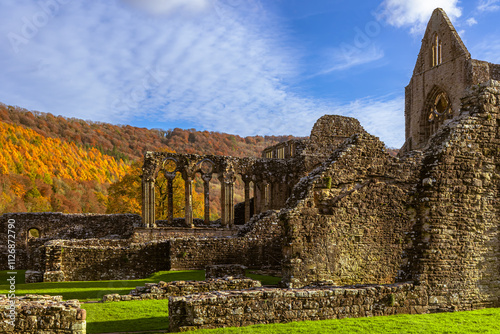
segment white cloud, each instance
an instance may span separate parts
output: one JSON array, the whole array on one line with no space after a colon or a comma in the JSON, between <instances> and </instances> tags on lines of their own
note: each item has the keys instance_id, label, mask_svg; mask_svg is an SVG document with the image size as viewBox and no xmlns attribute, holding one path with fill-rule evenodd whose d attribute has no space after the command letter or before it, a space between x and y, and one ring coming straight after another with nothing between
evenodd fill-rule
<instances>
[{"instance_id":1,"label":"white cloud","mask_svg":"<svg viewBox=\"0 0 500 334\"><path fill-rule=\"evenodd\" d=\"M471 48L471 52L474 58L486 61L497 64L500 64L500 42L496 36L492 35L487 35L482 41L475 45Z\"/></svg>"},{"instance_id":2,"label":"white cloud","mask_svg":"<svg viewBox=\"0 0 500 334\"><path fill-rule=\"evenodd\" d=\"M170 14L174 12L179 10L200 11L208 7L210 3L209 0L121 0L125 3L133 6L153 15L161 15Z\"/></svg>"},{"instance_id":3,"label":"white cloud","mask_svg":"<svg viewBox=\"0 0 500 334\"><path fill-rule=\"evenodd\" d=\"M171 124L175 121L186 122L197 128L247 135L262 134L283 134L308 135L316 119L325 114L338 114L357 117L369 132L381 137L390 146L401 146L403 138L403 103L398 99L377 100L365 99L349 104L318 100L298 94L287 83L296 80L300 52L287 48L275 20L264 11L257 0L213 0L209 7L183 15L144 16L117 1L103 2L73 1L59 7L15 53L7 39L0 39L0 49L4 51L0 61L0 72L4 79L0 81L0 101L32 109L73 117L116 123L129 123L140 120L155 124ZM6 36L10 31L22 35L25 17L30 21L41 9L35 2L24 2L16 5L0 4L0 35ZM379 58L384 54L374 47L365 49L350 60L339 62L337 70Z\"/></svg>"},{"instance_id":4,"label":"white cloud","mask_svg":"<svg viewBox=\"0 0 500 334\"><path fill-rule=\"evenodd\" d=\"M322 75L337 71L346 70L353 67L369 63L380 59L384 57L384 53L381 48L374 44L364 48L357 48L353 45L349 44L342 44L340 47L329 51L327 58L327 63L321 71L313 76Z\"/></svg>"},{"instance_id":5,"label":"white cloud","mask_svg":"<svg viewBox=\"0 0 500 334\"><path fill-rule=\"evenodd\" d=\"M404 144L404 130L405 126L404 115L404 97L400 96L395 97L386 97L374 99L368 98L355 101L343 108L348 109L348 115L357 118L365 129L368 132L379 137L388 147L399 148Z\"/></svg>"},{"instance_id":6,"label":"white cloud","mask_svg":"<svg viewBox=\"0 0 500 334\"><path fill-rule=\"evenodd\" d=\"M476 19L473 17L470 18L466 20L466 24L469 26L472 26L478 23Z\"/></svg>"},{"instance_id":7,"label":"white cloud","mask_svg":"<svg viewBox=\"0 0 500 334\"><path fill-rule=\"evenodd\" d=\"M390 24L397 27L409 27L414 34L419 34L424 30L429 19L434 9L439 7L444 9L447 14L450 18L452 20L461 16L462 12L460 6L458 8L459 0L385 0L381 5L381 11L380 16L382 17Z\"/></svg>"},{"instance_id":8,"label":"white cloud","mask_svg":"<svg viewBox=\"0 0 500 334\"><path fill-rule=\"evenodd\" d=\"M499 6L500 0L481 0L479 5L478 8L479 11L496 11L500 9L500 4Z\"/></svg>"}]
</instances>

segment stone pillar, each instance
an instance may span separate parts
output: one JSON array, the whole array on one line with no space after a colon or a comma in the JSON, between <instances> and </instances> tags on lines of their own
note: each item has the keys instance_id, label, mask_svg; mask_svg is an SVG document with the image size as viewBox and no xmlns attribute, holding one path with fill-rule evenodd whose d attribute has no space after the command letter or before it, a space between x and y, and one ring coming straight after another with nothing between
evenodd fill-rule
<instances>
[{"instance_id":1,"label":"stone pillar","mask_svg":"<svg viewBox=\"0 0 500 334\"><path fill-rule=\"evenodd\" d=\"M221 197L220 201L221 217L221 225L225 227L227 225L226 214L226 189L225 185L224 178L223 176L220 176L219 179L221 186Z\"/></svg>"},{"instance_id":2,"label":"stone pillar","mask_svg":"<svg viewBox=\"0 0 500 334\"><path fill-rule=\"evenodd\" d=\"M261 207L261 211L267 211L269 208L269 198L268 183L267 181L263 181L261 184L260 190L261 192L261 201L260 205Z\"/></svg>"},{"instance_id":3,"label":"stone pillar","mask_svg":"<svg viewBox=\"0 0 500 334\"><path fill-rule=\"evenodd\" d=\"M233 203L234 195L234 182L235 180L233 172L225 173L219 178L221 184L221 220L222 226L227 227L232 227L234 223L234 201Z\"/></svg>"},{"instance_id":4,"label":"stone pillar","mask_svg":"<svg viewBox=\"0 0 500 334\"><path fill-rule=\"evenodd\" d=\"M261 197L259 191L259 183L254 180L254 213L255 215L260 213L261 211L261 207L260 203L261 201Z\"/></svg>"},{"instance_id":5,"label":"stone pillar","mask_svg":"<svg viewBox=\"0 0 500 334\"><path fill-rule=\"evenodd\" d=\"M193 219L192 198L192 185L193 181L191 176L190 175L186 175L184 176L185 186L185 223L186 227L194 227L193 223Z\"/></svg>"},{"instance_id":6,"label":"stone pillar","mask_svg":"<svg viewBox=\"0 0 500 334\"><path fill-rule=\"evenodd\" d=\"M226 212L227 216L228 227L232 227L234 224L234 181L228 181L226 185L226 192L227 200L226 202L227 208Z\"/></svg>"},{"instance_id":7,"label":"stone pillar","mask_svg":"<svg viewBox=\"0 0 500 334\"><path fill-rule=\"evenodd\" d=\"M207 226L210 222L210 201L209 184L212 177L212 175L210 174L204 174L203 173L202 178L204 182L204 221Z\"/></svg>"},{"instance_id":8,"label":"stone pillar","mask_svg":"<svg viewBox=\"0 0 500 334\"><path fill-rule=\"evenodd\" d=\"M250 179L247 177L243 178L244 181L245 207L244 223L247 223L250 219Z\"/></svg>"},{"instance_id":9,"label":"stone pillar","mask_svg":"<svg viewBox=\"0 0 500 334\"><path fill-rule=\"evenodd\" d=\"M173 200L173 180L175 177L175 173L172 178L166 175L167 179L167 188L168 204L167 208L168 212L168 218L169 224L173 224L173 213L174 209Z\"/></svg>"},{"instance_id":10,"label":"stone pillar","mask_svg":"<svg viewBox=\"0 0 500 334\"><path fill-rule=\"evenodd\" d=\"M147 227L147 228L155 226L155 183L154 179L143 179L142 186L142 198L143 196L142 213L143 227Z\"/></svg>"}]
</instances>

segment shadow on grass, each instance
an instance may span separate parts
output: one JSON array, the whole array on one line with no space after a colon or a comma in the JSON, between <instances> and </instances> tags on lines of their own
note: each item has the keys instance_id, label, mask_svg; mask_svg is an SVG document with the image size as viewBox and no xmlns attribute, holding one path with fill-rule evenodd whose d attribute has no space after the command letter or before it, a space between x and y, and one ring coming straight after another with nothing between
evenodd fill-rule
<instances>
[{"instance_id":1,"label":"shadow on grass","mask_svg":"<svg viewBox=\"0 0 500 334\"><path fill-rule=\"evenodd\" d=\"M87 281L55 282L33 283L28 284L24 283L24 271L18 271L16 279L16 294L22 296L28 294L55 295L62 295L64 299L99 300L106 294L127 294L133 289L138 286L144 286L144 284L149 282L191 280L204 280L204 270L192 270L190 271L184 271L168 272L164 271L155 273L144 279L126 280ZM6 271L0 271L0 290L8 289L9 285L6 279L10 277Z\"/></svg>"},{"instance_id":2,"label":"shadow on grass","mask_svg":"<svg viewBox=\"0 0 500 334\"><path fill-rule=\"evenodd\" d=\"M169 321L168 317L152 317L148 318L144 318L129 320L112 320L108 321L87 323L87 333L99 333L122 332L129 331L127 332L142 331L168 330L169 325Z\"/></svg>"},{"instance_id":3,"label":"shadow on grass","mask_svg":"<svg viewBox=\"0 0 500 334\"><path fill-rule=\"evenodd\" d=\"M29 294L45 295L58 296L63 296L63 300L77 299L81 301L101 300L104 295L109 294L115 294L126 295L130 292L132 288L128 288L123 290L101 290L97 289L93 290L67 291L69 292L59 291L47 291L45 288L42 292L41 290L35 291L27 289L22 289L16 290L16 296L23 296Z\"/></svg>"}]
</instances>

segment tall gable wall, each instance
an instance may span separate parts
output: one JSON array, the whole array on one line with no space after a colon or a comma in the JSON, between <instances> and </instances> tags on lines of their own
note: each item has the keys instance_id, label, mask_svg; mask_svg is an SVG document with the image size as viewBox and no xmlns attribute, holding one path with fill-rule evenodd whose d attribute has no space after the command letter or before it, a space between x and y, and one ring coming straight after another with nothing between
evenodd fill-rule
<instances>
[{"instance_id":1,"label":"tall gable wall","mask_svg":"<svg viewBox=\"0 0 500 334\"><path fill-rule=\"evenodd\" d=\"M431 293L430 301L437 308L449 310L466 309L488 306L500 306L500 232L500 83L493 81L482 85L472 87L467 97L463 101L462 117L445 126L432 138L426 153L414 204L418 217L413 234L412 250L409 254L410 266L406 271L408 279L413 279L428 286Z\"/></svg>"},{"instance_id":2,"label":"tall gable wall","mask_svg":"<svg viewBox=\"0 0 500 334\"><path fill-rule=\"evenodd\" d=\"M432 92L437 89L446 93L449 98L454 115L458 115L458 111L460 107L460 100L466 88L470 85L481 81L475 81L470 64L470 55L447 16L442 9L436 9L429 22L424 36L422 40L422 45L411 80L405 91L406 150L422 149L427 142L428 137L423 133L422 128L428 120L422 113L427 112L426 105L432 97ZM441 46L441 64L433 66L433 46L437 33Z\"/></svg>"}]
</instances>

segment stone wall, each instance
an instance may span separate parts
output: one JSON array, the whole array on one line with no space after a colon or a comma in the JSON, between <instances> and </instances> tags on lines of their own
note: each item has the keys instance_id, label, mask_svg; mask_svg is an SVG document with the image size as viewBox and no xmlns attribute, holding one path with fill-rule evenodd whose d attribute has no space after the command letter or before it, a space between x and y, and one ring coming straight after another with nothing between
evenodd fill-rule
<instances>
[{"instance_id":1,"label":"stone wall","mask_svg":"<svg viewBox=\"0 0 500 334\"><path fill-rule=\"evenodd\" d=\"M80 308L80 304L77 300L69 301L62 301L62 296L44 296L30 295L9 299L4 295L0 295L0 333L25 334L38 334L42 333L61 334L86 334L86 311ZM9 316L12 310L11 301L15 301L15 317L14 326L10 323L11 319Z\"/></svg>"},{"instance_id":2,"label":"stone wall","mask_svg":"<svg viewBox=\"0 0 500 334\"><path fill-rule=\"evenodd\" d=\"M133 244L126 240L111 240L90 239L86 240L51 240L43 248L43 257L40 261L45 264L43 276L43 281L67 281L112 280L144 278L157 271L169 270L169 241L140 243Z\"/></svg>"},{"instance_id":3,"label":"stone wall","mask_svg":"<svg viewBox=\"0 0 500 334\"><path fill-rule=\"evenodd\" d=\"M203 293L211 291L242 290L257 287L261 287L260 281L244 278L235 279L230 277L223 279L208 279L204 281L176 281L167 283L162 281L158 283L146 283L146 285L142 287L138 287L130 292L130 294L126 295L112 294L103 296L102 302L124 301L135 300L160 299L167 299L172 296L184 296L199 293Z\"/></svg>"},{"instance_id":4,"label":"stone wall","mask_svg":"<svg viewBox=\"0 0 500 334\"><path fill-rule=\"evenodd\" d=\"M337 285L354 284L386 284L395 283L402 263L402 255L407 245L406 234L410 232L414 223L413 213L407 209L411 193L411 186L416 180L420 156L416 154L400 159L391 157L384 149L384 144L374 136L363 133L352 137L339 147L328 160L297 184L286 208L280 212L280 220L284 229L283 256L283 285L290 287L301 287L315 282L328 280Z\"/></svg>"},{"instance_id":5,"label":"stone wall","mask_svg":"<svg viewBox=\"0 0 500 334\"><path fill-rule=\"evenodd\" d=\"M141 217L137 215L127 214L108 215L100 214L74 214L52 213L10 213L0 216L0 270L7 270L7 265L6 252L3 247L7 244L7 223L9 219L15 220L16 244L16 268L21 269L27 269L30 255L26 247L31 238L28 237L28 231L33 228L38 230L40 234L40 239L44 242L56 239L74 239L105 238L112 239L127 238L131 236L134 228L139 226L141 222Z\"/></svg>"},{"instance_id":6,"label":"stone wall","mask_svg":"<svg viewBox=\"0 0 500 334\"><path fill-rule=\"evenodd\" d=\"M218 228L211 228L207 227L203 228L197 227L190 228L170 227L159 227L155 228L136 228L130 240L135 243L169 239L191 237L199 238L204 237L223 237L232 236L238 233L238 229Z\"/></svg>"},{"instance_id":7,"label":"stone wall","mask_svg":"<svg viewBox=\"0 0 500 334\"><path fill-rule=\"evenodd\" d=\"M469 86L489 79L481 76L476 70L482 73L483 68L480 63L471 63L471 56L443 9L437 8L433 13L422 39L422 44L410 82L405 90L405 104L406 142L403 148L405 151L410 150L422 149L427 143L429 136L426 129L431 126L429 119L432 104L436 98L436 93L443 92L447 95L453 115L457 117L460 106L460 100L463 96L465 89ZM439 39L441 47L440 57L442 61L438 64L433 64L433 53L436 35ZM440 119L433 121L439 123Z\"/></svg>"},{"instance_id":8,"label":"stone wall","mask_svg":"<svg viewBox=\"0 0 500 334\"><path fill-rule=\"evenodd\" d=\"M500 64L494 64L490 63L489 65L490 69L490 75L492 80L495 80L500 81Z\"/></svg>"},{"instance_id":9,"label":"stone wall","mask_svg":"<svg viewBox=\"0 0 500 334\"><path fill-rule=\"evenodd\" d=\"M461 117L447 124L430 140L430 145L425 153L422 172L419 178L415 200L412 204L416 212L417 220L411 236L413 246L408 254L409 266L406 271L408 279L413 279L428 286L433 306L438 309L450 310L464 310L483 307L500 307L500 200L500 83L495 81L471 87L462 102Z\"/></svg>"},{"instance_id":10,"label":"stone wall","mask_svg":"<svg viewBox=\"0 0 500 334\"><path fill-rule=\"evenodd\" d=\"M227 276L245 278L246 271L247 267L242 265L234 264L225 264L221 265L209 265L205 267L205 278L210 279L222 278Z\"/></svg>"},{"instance_id":11,"label":"stone wall","mask_svg":"<svg viewBox=\"0 0 500 334\"><path fill-rule=\"evenodd\" d=\"M281 229L278 223L276 213L271 210L257 216L250 222L239 229L205 228L160 228L150 229L138 228L132 239L92 239L50 240L42 239L30 240L30 266L26 274L26 282L53 281L74 281L130 279L144 278L159 270L203 269L208 265L233 263L256 268L268 267L279 268L281 260ZM234 236L217 237L216 234L230 234ZM188 237L197 233L199 237Z\"/></svg>"},{"instance_id":12,"label":"stone wall","mask_svg":"<svg viewBox=\"0 0 500 334\"><path fill-rule=\"evenodd\" d=\"M240 231L238 236L232 237L206 238L178 238L170 241L170 262L172 270L193 269L204 269L207 265L228 264L240 264L253 268L270 267L279 268L281 263L281 245L282 239L281 228L278 222L276 212L272 211L268 211L256 216Z\"/></svg>"},{"instance_id":13,"label":"stone wall","mask_svg":"<svg viewBox=\"0 0 500 334\"><path fill-rule=\"evenodd\" d=\"M427 294L424 288L406 283L386 286L339 287L321 287L302 289L287 289L257 288L241 291L230 291L216 292L169 298L169 309L170 331L174 332L204 328L211 328L235 326L236 327L257 324L282 323L294 321L333 319L351 317L361 317L400 314L419 314L427 312Z\"/></svg>"}]
</instances>

